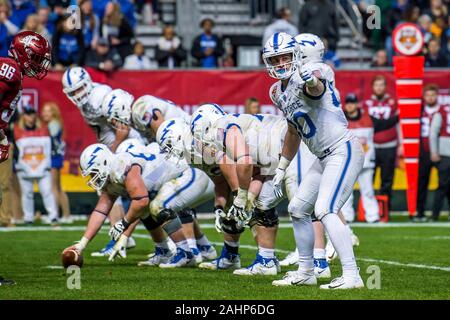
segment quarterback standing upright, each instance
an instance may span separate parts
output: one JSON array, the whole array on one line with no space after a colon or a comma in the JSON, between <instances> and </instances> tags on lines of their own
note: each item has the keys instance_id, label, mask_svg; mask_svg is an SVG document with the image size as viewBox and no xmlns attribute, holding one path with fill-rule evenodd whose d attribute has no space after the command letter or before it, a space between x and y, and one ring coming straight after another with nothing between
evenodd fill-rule
<instances>
[{"instance_id":1,"label":"quarterback standing upright","mask_svg":"<svg viewBox=\"0 0 450 320\"><path fill-rule=\"evenodd\" d=\"M14 38L8 52L9 57L0 57L0 162L7 160L9 155L10 144L4 132L7 127L10 120L15 111L18 102L21 96L23 75L40 80L46 76L51 63L51 49L47 40L37 33L30 31L25 31L17 34ZM0 285L10 284L14 284L14 281L5 279L0 276ZM0 192L0 205L2 198Z\"/></svg>"},{"instance_id":2,"label":"quarterback standing upright","mask_svg":"<svg viewBox=\"0 0 450 320\"><path fill-rule=\"evenodd\" d=\"M280 80L270 87L270 96L275 105L282 111L288 122L288 127L280 160L274 179L275 192L282 195L281 185L286 169L297 152L301 139L318 159L301 182L296 194L289 204L288 209L293 221L294 234L299 255L299 271L288 272L283 279L272 282L276 286L297 285L317 285L317 280L314 273L313 251L314 245L314 234L311 217L313 211L318 219L322 222L341 260L343 275L335 279L330 283L319 287L323 289L344 289L359 288L364 286L355 260L349 232L338 216L339 211L352 192L354 184L363 166L364 156L361 144L349 131L339 98L330 82L320 73L320 67L312 63L301 64L301 58L298 44L294 38L284 33L275 33L267 42L263 51L263 58L270 76Z\"/></svg>"}]
</instances>

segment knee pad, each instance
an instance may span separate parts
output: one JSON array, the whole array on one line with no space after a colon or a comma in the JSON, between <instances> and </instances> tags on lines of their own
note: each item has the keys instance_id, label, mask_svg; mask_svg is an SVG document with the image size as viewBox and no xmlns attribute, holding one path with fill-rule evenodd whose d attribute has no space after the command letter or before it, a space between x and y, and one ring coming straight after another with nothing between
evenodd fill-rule
<instances>
[{"instance_id":1,"label":"knee pad","mask_svg":"<svg viewBox=\"0 0 450 320\"><path fill-rule=\"evenodd\" d=\"M162 209L158 214L156 218L156 222L159 223L163 224L164 223L174 219L178 219L179 220L178 216L175 211L174 211L170 209Z\"/></svg>"},{"instance_id":2,"label":"knee pad","mask_svg":"<svg viewBox=\"0 0 450 320\"><path fill-rule=\"evenodd\" d=\"M219 221L221 225L223 231L228 234L240 234L246 229L243 227L238 225L236 221L234 220L228 220L222 217L220 217Z\"/></svg>"},{"instance_id":3,"label":"knee pad","mask_svg":"<svg viewBox=\"0 0 450 320\"><path fill-rule=\"evenodd\" d=\"M290 202L288 206L288 211L292 217L301 218L305 216L306 215L310 216L313 211L314 207L313 205L301 199L294 197Z\"/></svg>"},{"instance_id":4,"label":"knee pad","mask_svg":"<svg viewBox=\"0 0 450 320\"><path fill-rule=\"evenodd\" d=\"M148 231L151 231L157 228L162 225L162 222L156 222L151 215L150 215L145 218L141 219L141 220L145 227Z\"/></svg>"},{"instance_id":5,"label":"knee pad","mask_svg":"<svg viewBox=\"0 0 450 320\"><path fill-rule=\"evenodd\" d=\"M249 223L250 227L257 225L263 226L268 228L277 226L279 224L279 220L278 215L275 209L276 208L274 208L267 210L261 210L257 208L255 208L251 219Z\"/></svg>"},{"instance_id":6,"label":"knee pad","mask_svg":"<svg viewBox=\"0 0 450 320\"><path fill-rule=\"evenodd\" d=\"M162 227L166 233L170 236L173 233L181 229L182 228L182 224L178 216L177 216L173 219L171 219L162 226L164 227Z\"/></svg>"},{"instance_id":7,"label":"knee pad","mask_svg":"<svg viewBox=\"0 0 450 320\"><path fill-rule=\"evenodd\" d=\"M191 210L189 209L182 209L178 214L180 220L182 224L184 224L193 223L194 219L194 217Z\"/></svg>"}]
</instances>

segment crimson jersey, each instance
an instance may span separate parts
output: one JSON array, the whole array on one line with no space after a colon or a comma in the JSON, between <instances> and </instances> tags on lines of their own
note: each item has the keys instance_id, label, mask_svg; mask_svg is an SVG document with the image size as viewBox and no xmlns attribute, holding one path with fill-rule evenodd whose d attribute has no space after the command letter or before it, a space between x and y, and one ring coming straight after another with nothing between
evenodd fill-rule
<instances>
[{"instance_id":1,"label":"crimson jersey","mask_svg":"<svg viewBox=\"0 0 450 320\"><path fill-rule=\"evenodd\" d=\"M439 112L442 118L442 122L439 134L440 137L450 137L450 105L446 105L448 106L442 106L439 110Z\"/></svg>"},{"instance_id":2,"label":"crimson jersey","mask_svg":"<svg viewBox=\"0 0 450 320\"><path fill-rule=\"evenodd\" d=\"M378 99L374 94L370 99L368 99L364 102L364 106L368 111L369 115L377 119L382 119L386 120L390 118L395 116L397 111L397 107L393 98L386 94L382 99ZM397 129L395 126L388 129L380 131L375 132L374 139L374 144L392 144L392 146L397 146Z\"/></svg>"},{"instance_id":3,"label":"crimson jersey","mask_svg":"<svg viewBox=\"0 0 450 320\"><path fill-rule=\"evenodd\" d=\"M2 96L0 99L0 129L4 129L7 128L10 119L14 112L15 112L16 106L21 96L22 86L22 81L23 77L20 66L18 64L14 59L6 57L0 57L0 95Z\"/></svg>"},{"instance_id":4,"label":"crimson jersey","mask_svg":"<svg viewBox=\"0 0 450 320\"><path fill-rule=\"evenodd\" d=\"M440 107L441 106L437 105L433 107L429 106L424 106L422 110L421 119L421 142L423 150L430 153L429 139L431 122L434 114L439 111Z\"/></svg>"}]
</instances>

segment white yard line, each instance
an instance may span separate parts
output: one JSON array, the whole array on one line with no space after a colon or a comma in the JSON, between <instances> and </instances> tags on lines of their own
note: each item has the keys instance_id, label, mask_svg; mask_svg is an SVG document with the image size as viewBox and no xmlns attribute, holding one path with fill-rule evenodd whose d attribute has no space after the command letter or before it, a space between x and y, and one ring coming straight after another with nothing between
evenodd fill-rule
<instances>
[{"instance_id":1,"label":"white yard line","mask_svg":"<svg viewBox=\"0 0 450 320\"><path fill-rule=\"evenodd\" d=\"M359 228L433 228L437 227L444 228L450 228L450 222L419 223L403 222L393 222L389 223L381 223L373 224L359 223L355 223L351 224L351 227L356 229ZM48 226L21 226L17 227L7 228L0 227L0 232L6 232L29 231L81 231L85 230L85 226L60 226L56 227ZM208 223L202 223L201 226L204 229L211 229L215 228L214 224ZM291 223L280 223L278 228L284 229L292 227ZM144 230L144 226L140 225L136 228L139 230ZM109 229L109 226L106 225L101 228L104 229Z\"/></svg>"}]
</instances>

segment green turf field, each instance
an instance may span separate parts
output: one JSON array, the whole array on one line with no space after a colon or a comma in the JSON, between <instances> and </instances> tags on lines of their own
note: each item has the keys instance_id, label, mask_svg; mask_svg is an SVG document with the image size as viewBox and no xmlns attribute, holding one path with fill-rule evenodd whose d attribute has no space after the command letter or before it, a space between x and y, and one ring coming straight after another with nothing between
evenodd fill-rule
<instances>
[{"instance_id":1,"label":"green turf field","mask_svg":"<svg viewBox=\"0 0 450 320\"><path fill-rule=\"evenodd\" d=\"M60 266L60 251L82 236L82 224L78 223L74 231L64 227L59 230L20 231L0 232L0 274L17 282L17 286L7 287L0 287L0 300L5 299L269 299L450 299L450 224L445 222L432 226L425 224L416 225L403 224L380 228L354 227L355 233L360 237L361 245L355 249L363 279L366 281L369 276L366 269L373 264L381 269L381 288L329 292L310 287L273 287L270 282L278 277L241 277L233 275L227 271L213 271L188 268L173 270L163 270L156 267L146 268L137 266L137 262L144 259L153 248L151 241L146 237L144 230L137 230L137 248L128 251L128 259L109 263L106 259L90 257L90 253L105 244L108 239L106 229L93 241L85 252L85 263L81 271L81 290L69 290L66 285L67 275L63 269L52 269L48 266ZM278 239L279 257L283 258L288 250L294 247L292 231L287 222L283 222L284 228L280 228ZM246 232L242 239L241 257L244 266L251 262L255 254L254 245L250 232ZM219 244L222 238L209 223L205 231L210 240ZM333 276L340 275L340 264L336 261L331 264Z\"/></svg>"}]
</instances>

